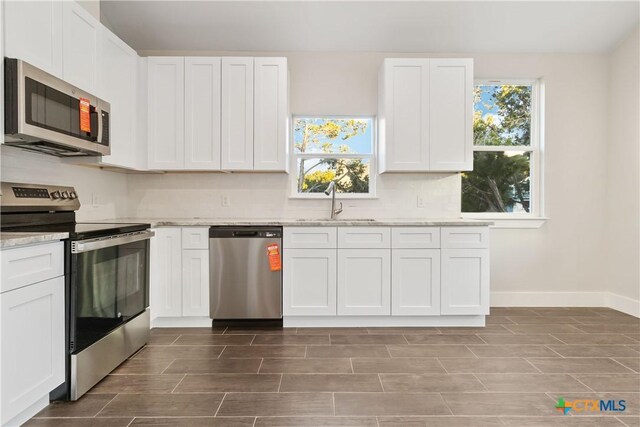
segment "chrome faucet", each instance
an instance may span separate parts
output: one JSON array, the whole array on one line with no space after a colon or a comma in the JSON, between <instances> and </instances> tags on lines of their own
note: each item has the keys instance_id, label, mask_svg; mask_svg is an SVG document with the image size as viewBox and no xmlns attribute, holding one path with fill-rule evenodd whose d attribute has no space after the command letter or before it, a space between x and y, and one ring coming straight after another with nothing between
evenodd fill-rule
<instances>
[{"instance_id":1,"label":"chrome faucet","mask_svg":"<svg viewBox=\"0 0 640 427\"><path fill-rule=\"evenodd\" d=\"M333 220L337 218L335 217L343 211L342 206L342 202L340 202L340 208L336 209L335 206L335 197L336 193L335 182L333 181L332 180L324 192L327 196L331 195L332 198L331 203L331 215L330 219Z\"/></svg>"}]
</instances>

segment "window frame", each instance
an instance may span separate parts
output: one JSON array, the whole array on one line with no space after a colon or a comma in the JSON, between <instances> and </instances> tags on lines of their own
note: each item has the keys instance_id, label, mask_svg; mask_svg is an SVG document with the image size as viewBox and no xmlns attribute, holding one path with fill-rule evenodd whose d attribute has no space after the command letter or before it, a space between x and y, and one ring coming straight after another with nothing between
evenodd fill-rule
<instances>
[{"instance_id":1,"label":"window frame","mask_svg":"<svg viewBox=\"0 0 640 427\"><path fill-rule=\"evenodd\" d=\"M530 213L490 212L461 212L462 218L477 219L490 219L499 220L496 226L506 228L520 228L523 224L519 225L510 220L524 220L531 223L526 227L539 228L546 218L544 216L544 202L543 191L544 187L543 162L544 108L544 83L542 79L526 78L485 78L474 80L474 87L480 85L528 85L532 86L531 99L531 140L529 146L491 146L473 145L472 151L486 152L497 151L503 152L512 151L522 151L531 153L530 162Z\"/></svg>"},{"instance_id":2,"label":"window frame","mask_svg":"<svg viewBox=\"0 0 640 427\"><path fill-rule=\"evenodd\" d=\"M318 158L343 159L369 159L369 193L335 193L336 199L377 199L376 187L377 175L377 115L334 115L312 114L292 114L290 128L291 136L289 146L290 154L290 199L305 199L309 200L318 199L325 199L328 197L323 193L299 193L297 189L297 162L299 158L312 159ZM319 153L296 153L295 148L295 133L294 131L296 119L370 119L372 128L371 131L372 145L370 154L343 154L337 153L333 154Z\"/></svg>"}]
</instances>

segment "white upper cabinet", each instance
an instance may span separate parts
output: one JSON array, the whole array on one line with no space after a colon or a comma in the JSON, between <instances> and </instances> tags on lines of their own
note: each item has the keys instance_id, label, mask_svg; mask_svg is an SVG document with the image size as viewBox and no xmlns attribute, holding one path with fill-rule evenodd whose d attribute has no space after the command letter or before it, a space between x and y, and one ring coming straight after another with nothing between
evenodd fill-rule
<instances>
[{"instance_id":1,"label":"white upper cabinet","mask_svg":"<svg viewBox=\"0 0 640 427\"><path fill-rule=\"evenodd\" d=\"M473 169L473 61L469 59L430 59L430 101L429 105L430 117L430 171L460 171Z\"/></svg>"},{"instance_id":2,"label":"white upper cabinet","mask_svg":"<svg viewBox=\"0 0 640 427\"><path fill-rule=\"evenodd\" d=\"M288 76L286 58L186 57L149 57L148 62L148 133L149 169L176 170L287 171L288 137Z\"/></svg>"},{"instance_id":3,"label":"white upper cabinet","mask_svg":"<svg viewBox=\"0 0 640 427\"><path fill-rule=\"evenodd\" d=\"M64 1L63 6L63 50L63 61L62 76L65 81L89 93L94 93L96 89L97 73L97 43L100 24L89 12L77 3L72 1ZM29 27L34 25L30 23Z\"/></svg>"},{"instance_id":4,"label":"white upper cabinet","mask_svg":"<svg viewBox=\"0 0 640 427\"><path fill-rule=\"evenodd\" d=\"M212 170L220 170L221 162L221 63L220 57L186 57L185 62L185 137L184 142L185 156L184 165L185 169Z\"/></svg>"},{"instance_id":5,"label":"white upper cabinet","mask_svg":"<svg viewBox=\"0 0 640 427\"><path fill-rule=\"evenodd\" d=\"M288 133L289 119L287 58L264 58L254 58L254 80L255 84L254 91L254 170L275 171L287 171Z\"/></svg>"},{"instance_id":6,"label":"white upper cabinet","mask_svg":"<svg viewBox=\"0 0 640 427\"><path fill-rule=\"evenodd\" d=\"M110 103L110 135L111 155L101 157L104 164L132 168L137 166L135 160L137 156L136 149L137 96L138 62L138 57L137 53L111 32L105 28L100 29L98 43L98 81L97 90L98 96Z\"/></svg>"},{"instance_id":7,"label":"white upper cabinet","mask_svg":"<svg viewBox=\"0 0 640 427\"><path fill-rule=\"evenodd\" d=\"M62 11L64 2L57 0L49 0L36 2L26 1L9 1L3 2L4 12L4 19L5 55L12 58L19 58L57 77L62 77Z\"/></svg>"},{"instance_id":8,"label":"white upper cabinet","mask_svg":"<svg viewBox=\"0 0 640 427\"><path fill-rule=\"evenodd\" d=\"M253 127L254 101L253 97L254 87L254 58L238 57L223 57L222 63L222 170L253 170L253 148L254 138Z\"/></svg>"},{"instance_id":9,"label":"white upper cabinet","mask_svg":"<svg viewBox=\"0 0 640 427\"><path fill-rule=\"evenodd\" d=\"M184 168L184 57L148 57L148 165L149 169L174 170L180 170Z\"/></svg>"},{"instance_id":10,"label":"white upper cabinet","mask_svg":"<svg viewBox=\"0 0 640 427\"><path fill-rule=\"evenodd\" d=\"M379 77L379 134L380 172L415 172L472 170L473 64L471 59L406 59L385 59Z\"/></svg>"},{"instance_id":11,"label":"white upper cabinet","mask_svg":"<svg viewBox=\"0 0 640 427\"><path fill-rule=\"evenodd\" d=\"M381 172L392 171L424 171L429 169L429 105L427 101L429 97L429 67L428 60L420 59L385 59L379 80L379 124L380 168Z\"/></svg>"}]
</instances>

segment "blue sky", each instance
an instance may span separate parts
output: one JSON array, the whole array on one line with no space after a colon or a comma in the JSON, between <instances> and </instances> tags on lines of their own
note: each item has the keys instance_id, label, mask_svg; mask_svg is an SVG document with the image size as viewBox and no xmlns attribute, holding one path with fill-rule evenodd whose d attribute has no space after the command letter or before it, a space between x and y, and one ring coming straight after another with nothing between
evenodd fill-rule
<instances>
[{"instance_id":1,"label":"blue sky","mask_svg":"<svg viewBox=\"0 0 640 427\"><path fill-rule=\"evenodd\" d=\"M499 89L499 86L487 85L481 85L480 101L474 104L474 109L477 111L481 111L483 117L490 113L494 115L498 112L496 108L490 109L484 104L488 104L490 108L494 103L492 99L492 95Z\"/></svg>"}]
</instances>

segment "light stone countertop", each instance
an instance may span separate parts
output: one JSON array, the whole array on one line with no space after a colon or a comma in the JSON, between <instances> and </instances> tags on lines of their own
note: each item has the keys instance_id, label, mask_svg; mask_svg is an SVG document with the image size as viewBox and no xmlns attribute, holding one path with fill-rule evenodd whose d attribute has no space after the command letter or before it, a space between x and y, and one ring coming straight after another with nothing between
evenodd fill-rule
<instances>
[{"instance_id":1,"label":"light stone countertop","mask_svg":"<svg viewBox=\"0 0 640 427\"><path fill-rule=\"evenodd\" d=\"M67 239L70 234L63 232L20 232L2 232L0 235L0 248L9 248L18 246L57 241Z\"/></svg>"},{"instance_id":2,"label":"light stone countertop","mask_svg":"<svg viewBox=\"0 0 640 427\"><path fill-rule=\"evenodd\" d=\"M122 218L120 219L109 219L98 221L83 221L87 222L139 223L149 223L152 227L191 226L487 226L492 225L494 221L484 220L476 220L449 218L441 219L377 219L373 220L361 219L351 219L347 218L334 220L322 219L238 219L204 218Z\"/></svg>"}]
</instances>

